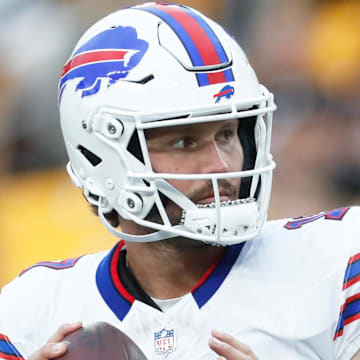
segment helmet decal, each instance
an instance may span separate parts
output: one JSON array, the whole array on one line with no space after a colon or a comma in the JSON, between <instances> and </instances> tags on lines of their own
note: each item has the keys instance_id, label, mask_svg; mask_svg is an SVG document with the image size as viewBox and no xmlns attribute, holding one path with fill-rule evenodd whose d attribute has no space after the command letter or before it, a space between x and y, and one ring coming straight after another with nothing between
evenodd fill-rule
<instances>
[{"instance_id":1,"label":"helmet decal","mask_svg":"<svg viewBox=\"0 0 360 360\"><path fill-rule=\"evenodd\" d=\"M135 8L149 12L159 17L170 26L177 35L183 44L191 60L193 66L200 66L221 65L230 61L220 41L214 32L206 22L195 12L191 9L181 5L166 3L149 3L142 6L135 7ZM208 73L196 73L197 80L199 86L203 86L234 81L233 73L231 69L227 69L223 71Z\"/></svg>"},{"instance_id":2,"label":"helmet decal","mask_svg":"<svg viewBox=\"0 0 360 360\"><path fill-rule=\"evenodd\" d=\"M83 79L77 85L76 90L82 90L82 97L89 96L97 93L100 89L102 78L109 78L108 87L120 79L126 78L131 70L138 65L148 48L148 42L138 38L137 33L135 28L118 26L106 30L98 34L89 40L74 53L69 61L64 66L59 85L59 99L69 79L79 78Z\"/></svg>"},{"instance_id":3,"label":"helmet decal","mask_svg":"<svg viewBox=\"0 0 360 360\"><path fill-rule=\"evenodd\" d=\"M233 87L229 85L225 85L218 93L212 96L216 99L215 103L219 103L222 98L230 99L233 95L234 95L235 91L234 87Z\"/></svg>"}]
</instances>

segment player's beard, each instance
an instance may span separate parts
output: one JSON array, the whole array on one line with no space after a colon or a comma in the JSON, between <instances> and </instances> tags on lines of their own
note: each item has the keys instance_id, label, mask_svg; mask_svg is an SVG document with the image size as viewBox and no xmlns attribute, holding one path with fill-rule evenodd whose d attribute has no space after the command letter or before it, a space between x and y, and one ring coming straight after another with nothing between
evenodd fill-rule
<instances>
[{"instance_id":1,"label":"player's beard","mask_svg":"<svg viewBox=\"0 0 360 360\"><path fill-rule=\"evenodd\" d=\"M156 242L159 246L168 248L177 249L198 248L210 246L215 246L205 242L184 237L176 237ZM170 199L167 198L162 200L170 221L173 226L180 223L182 216L182 209ZM239 198L240 179L236 179L236 185L226 180L220 179L217 186L227 193L231 200L235 200ZM187 197L196 204L196 203L213 193L213 187L211 181L207 181L203 187L194 191ZM158 212L151 212L146 219L146 220L158 223L163 223ZM149 229L149 233L153 232L153 230Z\"/></svg>"}]
</instances>

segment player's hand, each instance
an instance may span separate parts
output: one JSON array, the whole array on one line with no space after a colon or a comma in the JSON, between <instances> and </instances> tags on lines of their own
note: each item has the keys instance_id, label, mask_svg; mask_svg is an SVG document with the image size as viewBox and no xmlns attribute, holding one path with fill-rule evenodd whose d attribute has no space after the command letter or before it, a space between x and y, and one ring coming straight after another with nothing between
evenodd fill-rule
<instances>
[{"instance_id":1,"label":"player's hand","mask_svg":"<svg viewBox=\"0 0 360 360\"><path fill-rule=\"evenodd\" d=\"M250 347L240 342L232 336L226 333L215 330L211 331L212 338L210 339L209 344L210 348L214 351L219 355L218 360L258 360Z\"/></svg>"},{"instance_id":2,"label":"player's hand","mask_svg":"<svg viewBox=\"0 0 360 360\"><path fill-rule=\"evenodd\" d=\"M54 359L61 356L66 353L67 349L67 345L63 341L66 336L82 327L82 322L75 322L77 323L66 324L62 325L49 339L47 343L38 350L31 355L27 360L43 360Z\"/></svg>"}]
</instances>

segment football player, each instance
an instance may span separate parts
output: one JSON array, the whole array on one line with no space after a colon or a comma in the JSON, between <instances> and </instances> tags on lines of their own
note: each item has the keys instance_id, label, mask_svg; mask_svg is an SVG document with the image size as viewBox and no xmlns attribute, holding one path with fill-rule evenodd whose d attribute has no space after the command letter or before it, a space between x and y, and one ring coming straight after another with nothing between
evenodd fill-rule
<instances>
[{"instance_id":1,"label":"football player","mask_svg":"<svg viewBox=\"0 0 360 360\"><path fill-rule=\"evenodd\" d=\"M0 359L28 358L34 360L55 358L66 352L65 335L89 323L105 321L121 329L137 343L149 359L186 359L209 360L221 357L228 360L253 359L359 359L357 352L360 347L360 251L357 208L342 208L306 217L266 222L274 163L270 151L272 115L275 108L272 94L260 84L242 49L223 28L194 9L173 3L158 2L139 5L113 13L96 23L82 36L64 67L59 84L60 119L66 147L70 159L67 170L74 184L79 187L107 229L120 240L111 250L67 260L35 264L3 289L0 299Z\"/></svg>"}]
</instances>

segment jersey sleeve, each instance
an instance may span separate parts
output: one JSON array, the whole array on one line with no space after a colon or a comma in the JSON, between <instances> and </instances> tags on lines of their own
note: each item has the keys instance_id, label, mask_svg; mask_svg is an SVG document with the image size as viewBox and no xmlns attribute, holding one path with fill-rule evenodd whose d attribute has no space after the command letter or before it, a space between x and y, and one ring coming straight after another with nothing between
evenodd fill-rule
<instances>
[{"instance_id":1,"label":"jersey sleeve","mask_svg":"<svg viewBox=\"0 0 360 360\"><path fill-rule=\"evenodd\" d=\"M0 297L0 359L11 360L25 359L29 355L31 350L24 331L32 315L27 306L27 297L25 292L20 291L18 279L15 279L1 290Z\"/></svg>"},{"instance_id":2,"label":"jersey sleeve","mask_svg":"<svg viewBox=\"0 0 360 360\"><path fill-rule=\"evenodd\" d=\"M82 308L74 307L73 299L79 296L92 283L87 264L91 264L93 269L101 258L102 254L90 257L86 256L63 260L37 263L25 270L15 279L2 289L0 295L0 359L13 360L27 358L36 351L41 348L62 324L80 320ZM85 263L85 267L80 266L81 260L88 259ZM75 267L81 267L81 271L75 271ZM84 279L88 279L85 286Z\"/></svg>"},{"instance_id":3,"label":"jersey sleeve","mask_svg":"<svg viewBox=\"0 0 360 360\"><path fill-rule=\"evenodd\" d=\"M349 360L359 351L360 347L360 231L357 229L360 222L360 207L351 208L346 218L346 229L344 232L344 238L341 240L345 247L348 240L350 240L348 257L344 262L343 282L341 292L341 305L339 311L339 318L334 335L334 339L336 359L343 360Z\"/></svg>"},{"instance_id":4,"label":"jersey sleeve","mask_svg":"<svg viewBox=\"0 0 360 360\"><path fill-rule=\"evenodd\" d=\"M16 347L11 341L8 336L5 335L0 333L0 359L9 360L25 360L25 359L18 349Z\"/></svg>"},{"instance_id":5,"label":"jersey sleeve","mask_svg":"<svg viewBox=\"0 0 360 360\"><path fill-rule=\"evenodd\" d=\"M49 330L53 314L56 312L56 304L57 294L61 291L58 286L60 278L57 276L58 272L49 270L50 264L39 263L24 271L16 278L2 289L0 295L0 329L2 349L2 353L0 353L0 359L12 360L26 358L46 343L48 338L53 332Z\"/></svg>"}]
</instances>

